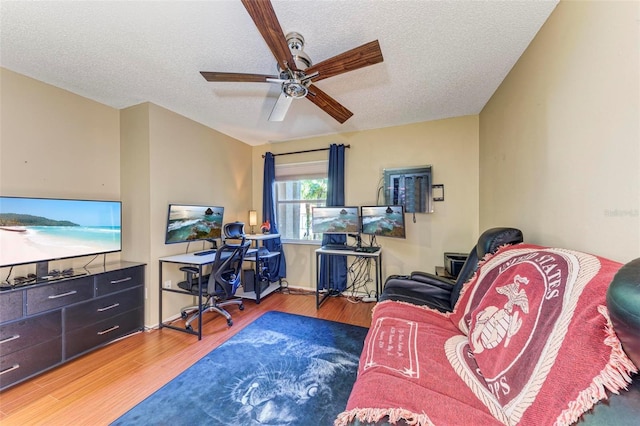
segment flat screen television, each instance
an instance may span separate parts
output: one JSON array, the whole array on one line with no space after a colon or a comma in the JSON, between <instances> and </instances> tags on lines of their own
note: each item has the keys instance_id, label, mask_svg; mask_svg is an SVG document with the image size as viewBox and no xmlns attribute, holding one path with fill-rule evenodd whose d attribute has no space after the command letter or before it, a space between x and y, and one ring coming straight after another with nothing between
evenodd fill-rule
<instances>
[{"instance_id":1,"label":"flat screen television","mask_svg":"<svg viewBox=\"0 0 640 426\"><path fill-rule=\"evenodd\" d=\"M37 263L41 264L53 260L115 252L121 251L121 201L80 200L15 197L0 196L0 267Z\"/></svg>"},{"instance_id":2,"label":"flat screen television","mask_svg":"<svg viewBox=\"0 0 640 426\"><path fill-rule=\"evenodd\" d=\"M201 241L212 241L221 238L224 212L224 207L216 206L190 205L178 204L170 204L168 209L167 226L165 236L165 244Z\"/></svg>"},{"instance_id":3,"label":"flat screen television","mask_svg":"<svg viewBox=\"0 0 640 426\"><path fill-rule=\"evenodd\" d=\"M353 233L359 233L360 228L359 217L359 207L339 206L341 207L314 207L312 210L312 233L334 234Z\"/></svg>"},{"instance_id":4,"label":"flat screen television","mask_svg":"<svg viewBox=\"0 0 640 426\"><path fill-rule=\"evenodd\" d=\"M362 234L388 237L405 238L405 231L404 208L402 205L392 205L388 206L361 206Z\"/></svg>"}]
</instances>

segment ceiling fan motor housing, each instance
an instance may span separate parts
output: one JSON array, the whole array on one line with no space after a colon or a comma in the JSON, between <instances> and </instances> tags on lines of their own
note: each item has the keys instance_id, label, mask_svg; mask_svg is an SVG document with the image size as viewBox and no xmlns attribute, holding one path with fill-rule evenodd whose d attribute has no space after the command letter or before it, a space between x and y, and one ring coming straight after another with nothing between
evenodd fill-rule
<instances>
[{"instance_id":1,"label":"ceiling fan motor housing","mask_svg":"<svg viewBox=\"0 0 640 426\"><path fill-rule=\"evenodd\" d=\"M312 62L310 58L307 54L303 52L304 44L304 37L300 34L296 32L291 32L286 35L286 39L289 47L291 51L296 67L300 70L304 70L312 65Z\"/></svg>"},{"instance_id":2,"label":"ceiling fan motor housing","mask_svg":"<svg viewBox=\"0 0 640 426\"><path fill-rule=\"evenodd\" d=\"M304 70L311 66L312 62L309 56L303 51L304 45L304 37L300 34L296 32L289 32L286 36L287 43L291 51L297 69L296 71L289 69L283 70L278 66L279 73L281 78L288 81L282 83L282 91L288 96L295 99L307 97L308 92L308 87L311 83L311 79L305 79L306 75Z\"/></svg>"}]
</instances>

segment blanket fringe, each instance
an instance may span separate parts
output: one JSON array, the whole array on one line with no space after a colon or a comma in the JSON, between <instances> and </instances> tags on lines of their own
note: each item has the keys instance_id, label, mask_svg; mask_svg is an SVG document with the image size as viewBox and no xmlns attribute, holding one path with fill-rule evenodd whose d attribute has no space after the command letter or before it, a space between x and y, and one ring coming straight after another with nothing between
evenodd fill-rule
<instances>
[{"instance_id":1,"label":"blanket fringe","mask_svg":"<svg viewBox=\"0 0 640 426\"><path fill-rule=\"evenodd\" d=\"M556 425L569 425L574 423L587 411L593 408L598 401L608 398L606 390L618 394L621 389L628 389L628 384L632 382L631 373L637 373L638 369L628 357L623 350L620 342L615 332L606 307L601 304L598 308L598 312L604 316L606 320L604 343L612 348L609 362L605 368L594 379L589 387L580 392L577 399L571 402L566 410L564 410L556 420Z\"/></svg>"},{"instance_id":2,"label":"blanket fringe","mask_svg":"<svg viewBox=\"0 0 640 426\"><path fill-rule=\"evenodd\" d=\"M391 424L395 424L402 420L407 424L413 426L434 426L434 424L425 413L417 414L405 409L399 408L357 408L340 413L334 422L334 426L346 426L356 419L361 422L374 423L379 421L385 419Z\"/></svg>"}]
</instances>

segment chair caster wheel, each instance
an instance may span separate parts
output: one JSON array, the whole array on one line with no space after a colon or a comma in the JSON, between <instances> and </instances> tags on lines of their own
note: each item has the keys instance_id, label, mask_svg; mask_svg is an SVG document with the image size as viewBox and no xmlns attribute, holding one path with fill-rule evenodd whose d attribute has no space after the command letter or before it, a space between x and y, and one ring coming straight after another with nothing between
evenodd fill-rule
<instances>
[{"instance_id":1,"label":"chair caster wheel","mask_svg":"<svg viewBox=\"0 0 640 426\"><path fill-rule=\"evenodd\" d=\"M233 321L230 319L228 319L227 322L228 326L232 326L233 325Z\"/></svg>"},{"instance_id":2,"label":"chair caster wheel","mask_svg":"<svg viewBox=\"0 0 640 426\"><path fill-rule=\"evenodd\" d=\"M188 325L184 328L186 328L186 330L191 331L193 331L193 327L190 325Z\"/></svg>"},{"instance_id":3,"label":"chair caster wheel","mask_svg":"<svg viewBox=\"0 0 640 426\"><path fill-rule=\"evenodd\" d=\"M239 310L242 311L245 309L245 306L242 304L239 305Z\"/></svg>"}]
</instances>

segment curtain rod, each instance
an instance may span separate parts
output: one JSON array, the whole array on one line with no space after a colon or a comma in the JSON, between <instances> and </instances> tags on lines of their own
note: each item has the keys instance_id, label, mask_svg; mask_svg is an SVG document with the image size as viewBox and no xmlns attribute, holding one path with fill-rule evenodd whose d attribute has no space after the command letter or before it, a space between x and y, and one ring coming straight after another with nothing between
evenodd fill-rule
<instances>
[{"instance_id":1,"label":"curtain rod","mask_svg":"<svg viewBox=\"0 0 640 426\"><path fill-rule=\"evenodd\" d=\"M290 152L284 153L272 154L275 158L275 156L288 155L306 153L322 151L325 151L331 149L328 147L326 148L321 148L315 149ZM350 148L350 145L345 145L345 148ZM263 153L262 158L265 158L265 155Z\"/></svg>"}]
</instances>

